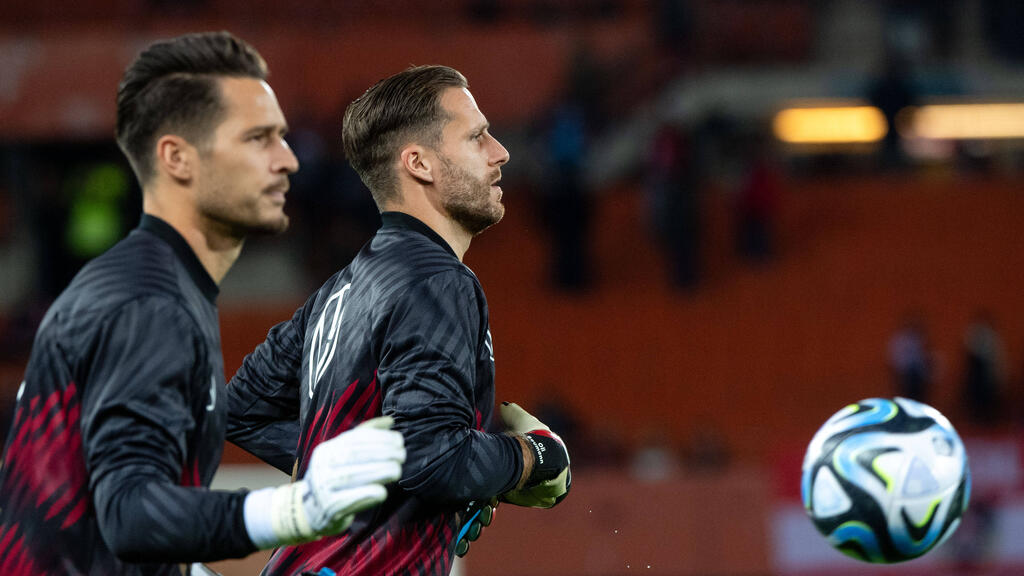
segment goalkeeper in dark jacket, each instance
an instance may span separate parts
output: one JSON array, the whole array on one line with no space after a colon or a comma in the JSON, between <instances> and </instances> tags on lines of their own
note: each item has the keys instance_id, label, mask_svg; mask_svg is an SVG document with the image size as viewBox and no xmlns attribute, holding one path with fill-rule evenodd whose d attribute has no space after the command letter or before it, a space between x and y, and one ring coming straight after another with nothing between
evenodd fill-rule
<instances>
[{"instance_id":1,"label":"goalkeeper in dark jacket","mask_svg":"<svg viewBox=\"0 0 1024 576\"><path fill-rule=\"evenodd\" d=\"M559 438L515 404L501 406L505 430L491 431L494 403L494 348L489 328L487 303L481 285L462 259L473 237L500 220L504 213L498 181L509 154L492 135L461 74L447 66L414 67L379 82L346 109L343 136L347 157L369 188L382 214L383 226L347 267L330 278L291 318L271 330L266 340L247 358L229 386L229 439L281 469L303 472L316 445L362 421L383 414L391 417L405 438L408 455L402 479L383 506L358 515L349 530L339 536L275 551L264 574L279 575L330 568L342 575L448 575L466 502L496 498L523 506L552 507L569 489L568 453Z\"/></svg>"},{"instance_id":2,"label":"goalkeeper in dark jacket","mask_svg":"<svg viewBox=\"0 0 1024 576\"><path fill-rule=\"evenodd\" d=\"M299 166L283 137L287 126L273 92L265 81L267 67L255 49L226 33L187 35L150 46L128 68L118 90L117 137L143 188L143 218L137 230L84 267L48 311L36 336L0 469L0 574L7 576L66 575L182 575L182 564L244 556L258 549L308 541L345 529L355 512L384 501L384 484L397 479L405 455L400 434L387 430L389 419L379 419L318 446L301 481L255 492L208 490L223 449L227 408L216 301L219 283L238 256L247 233L283 231L289 221L283 210L289 177Z\"/></svg>"}]
</instances>

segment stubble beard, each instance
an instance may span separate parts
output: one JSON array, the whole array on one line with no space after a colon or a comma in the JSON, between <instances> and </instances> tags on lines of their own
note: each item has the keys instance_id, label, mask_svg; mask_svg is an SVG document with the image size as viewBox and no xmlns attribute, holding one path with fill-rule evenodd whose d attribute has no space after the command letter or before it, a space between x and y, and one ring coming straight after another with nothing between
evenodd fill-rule
<instances>
[{"instance_id":1,"label":"stubble beard","mask_svg":"<svg viewBox=\"0 0 1024 576\"><path fill-rule=\"evenodd\" d=\"M242 202L230 202L232 194L226 193L229 186L215 186L200 197L199 211L203 217L222 230L224 234L241 240L249 236L279 234L287 230L291 219L281 210L276 217L268 218L260 214L265 210L264 204L273 187L268 187L255 196L245 196Z\"/></svg>"},{"instance_id":2,"label":"stubble beard","mask_svg":"<svg viewBox=\"0 0 1024 576\"><path fill-rule=\"evenodd\" d=\"M475 178L467 171L442 156L441 161L441 174L447 188L444 206L450 218L472 235L476 236L502 219L506 209L500 200L491 202L490 180L484 181Z\"/></svg>"},{"instance_id":3,"label":"stubble beard","mask_svg":"<svg viewBox=\"0 0 1024 576\"><path fill-rule=\"evenodd\" d=\"M289 217L282 212L278 218L270 219L260 218L257 202L246 203L243 208L224 206L219 204L207 205L202 214L209 220L218 224L233 237L241 239L251 236L263 236L281 234L289 228Z\"/></svg>"}]
</instances>

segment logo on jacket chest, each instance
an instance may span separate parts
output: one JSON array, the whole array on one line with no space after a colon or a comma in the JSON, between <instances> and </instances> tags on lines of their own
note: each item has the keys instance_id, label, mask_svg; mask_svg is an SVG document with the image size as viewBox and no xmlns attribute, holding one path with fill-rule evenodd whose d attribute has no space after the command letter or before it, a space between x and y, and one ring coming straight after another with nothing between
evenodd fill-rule
<instances>
[{"instance_id":1,"label":"logo on jacket chest","mask_svg":"<svg viewBox=\"0 0 1024 576\"><path fill-rule=\"evenodd\" d=\"M309 399L313 398L315 387L328 368L335 355L344 310L343 303L344 297L351 287L351 283L348 283L329 297L316 322L309 349L308 379L308 391Z\"/></svg>"}]
</instances>

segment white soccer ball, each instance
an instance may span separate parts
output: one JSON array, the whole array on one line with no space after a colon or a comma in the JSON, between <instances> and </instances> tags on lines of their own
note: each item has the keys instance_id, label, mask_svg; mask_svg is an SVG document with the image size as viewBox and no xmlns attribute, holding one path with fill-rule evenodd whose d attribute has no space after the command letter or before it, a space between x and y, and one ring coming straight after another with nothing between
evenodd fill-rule
<instances>
[{"instance_id":1,"label":"white soccer ball","mask_svg":"<svg viewBox=\"0 0 1024 576\"><path fill-rule=\"evenodd\" d=\"M835 548L852 557L872 563L895 563L919 557L946 540L955 531L968 505L971 484L967 456L963 443L950 422L936 409L919 402L903 398L888 399L870 398L845 407L830 418L816 433L807 449L802 468L801 495L805 509L817 528Z\"/></svg>"}]
</instances>

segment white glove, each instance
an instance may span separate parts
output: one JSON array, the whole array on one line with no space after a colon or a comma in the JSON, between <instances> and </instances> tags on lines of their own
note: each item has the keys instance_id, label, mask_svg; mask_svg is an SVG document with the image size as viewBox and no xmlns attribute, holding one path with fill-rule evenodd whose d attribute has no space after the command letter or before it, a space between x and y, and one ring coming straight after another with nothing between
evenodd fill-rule
<instances>
[{"instance_id":1,"label":"white glove","mask_svg":"<svg viewBox=\"0 0 1024 576\"><path fill-rule=\"evenodd\" d=\"M246 526L253 541L260 549L309 541L345 530L352 523L353 515L386 500L387 491L383 485L399 479L406 454L402 434L389 430L393 422L389 416L373 419L320 444L314 450L304 478L294 483L250 493L245 502Z\"/></svg>"}]
</instances>

